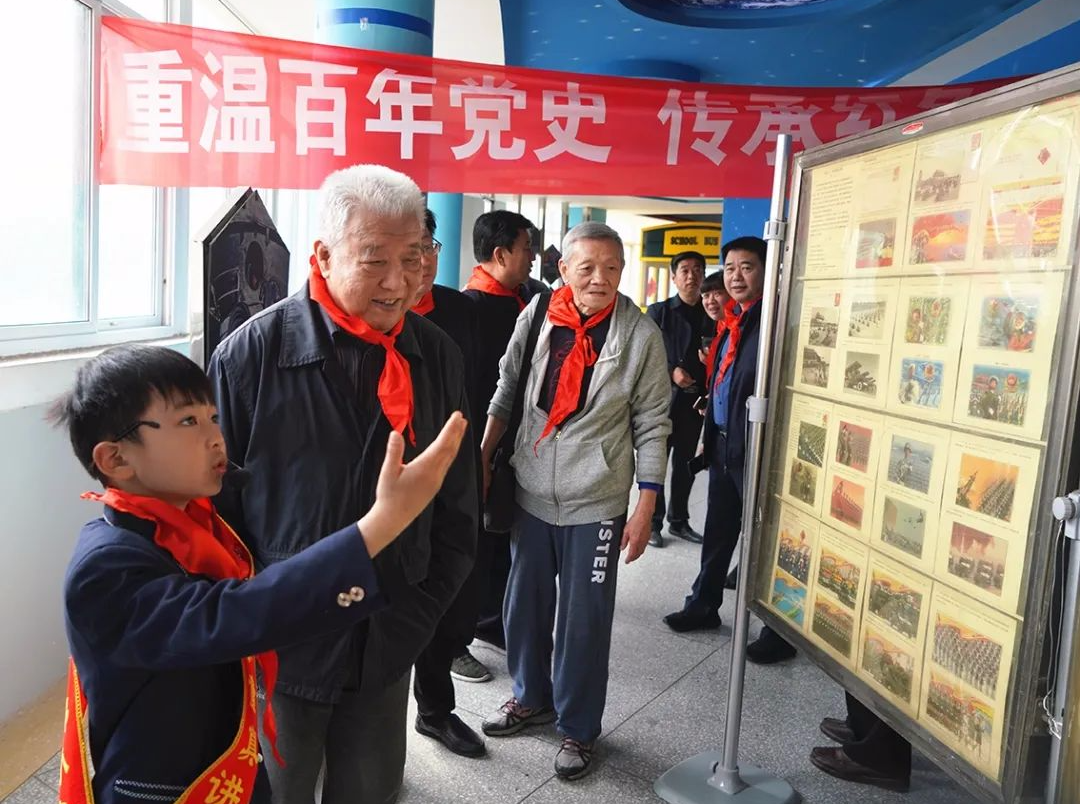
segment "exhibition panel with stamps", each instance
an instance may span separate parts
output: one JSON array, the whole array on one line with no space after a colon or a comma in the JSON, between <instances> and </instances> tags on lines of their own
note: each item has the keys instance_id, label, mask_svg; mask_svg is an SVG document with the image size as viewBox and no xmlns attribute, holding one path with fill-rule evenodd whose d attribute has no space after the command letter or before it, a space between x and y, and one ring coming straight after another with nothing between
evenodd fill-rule
<instances>
[{"instance_id":1,"label":"exhibition panel with stamps","mask_svg":"<svg viewBox=\"0 0 1080 804\"><path fill-rule=\"evenodd\" d=\"M774 430L764 490L770 511L757 598L827 656L889 702L987 778L1000 781L1010 682L1024 620L1040 480L1044 471L1070 286L1080 175L1080 106L1072 100L1043 104L809 168L802 173L796 255L783 315L776 408L787 414Z\"/></svg>"}]
</instances>

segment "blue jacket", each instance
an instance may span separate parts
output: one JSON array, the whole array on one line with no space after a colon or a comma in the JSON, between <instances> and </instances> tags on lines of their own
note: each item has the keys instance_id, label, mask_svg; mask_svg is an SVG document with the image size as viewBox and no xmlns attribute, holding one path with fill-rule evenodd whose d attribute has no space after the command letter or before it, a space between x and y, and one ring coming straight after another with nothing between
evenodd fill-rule
<instances>
[{"instance_id":1,"label":"blue jacket","mask_svg":"<svg viewBox=\"0 0 1080 804\"><path fill-rule=\"evenodd\" d=\"M251 474L239 496L218 498L219 512L251 547L261 568L282 561L359 518L371 507L390 429L373 392L386 355L379 346L362 344L333 325L309 295L306 284L299 292L249 319L216 348L209 367L229 457ZM314 702L336 702L342 689L360 679L362 692L376 694L405 674L431 638L434 628L473 566L477 535L478 499L474 450L461 449L434 501L375 561L381 587L391 605L360 625L317 636L279 651L279 691ZM439 327L409 312L395 346L409 362L413 387L415 447L406 443L406 462L433 441L452 412L468 409L461 352ZM361 399L340 360L332 338L350 339L362 357L361 372L372 391Z\"/></svg>"},{"instance_id":2,"label":"blue jacket","mask_svg":"<svg viewBox=\"0 0 1080 804\"><path fill-rule=\"evenodd\" d=\"M703 442L710 465L725 468L741 495L743 491L743 479L747 432L747 399L754 394L756 377L760 330L761 304L759 300L747 313L742 325L741 335L735 360L730 370L732 374L728 400L727 425L726 437L718 435L711 413L711 407L706 411ZM727 336L725 332L717 351L716 360L717 364L722 360L726 347ZM712 389L713 376L718 366L709 366L709 384Z\"/></svg>"},{"instance_id":3,"label":"blue jacket","mask_svg":"<svg viewBox=\"0 0 1080 804\"><path fill-rule=\"evenodd\" d=\"M107 507L102 518L87 523L80 535L65 578L65 624L70 647L86 694L89 720L89 745L95 771L93 785L96 804L146 804L148 794L175 798L229 747L237 731L243 697L241 658L351 625L385 605L372 562L354 525L328 536L311 549L245 580L215 580L186 573L168 552L153 543L154 524ZM366 590L364 601L340 607L336 595L355 586ZM260 767L252 802L270 802L265 770Z\"/></svg>"}]
</instances>

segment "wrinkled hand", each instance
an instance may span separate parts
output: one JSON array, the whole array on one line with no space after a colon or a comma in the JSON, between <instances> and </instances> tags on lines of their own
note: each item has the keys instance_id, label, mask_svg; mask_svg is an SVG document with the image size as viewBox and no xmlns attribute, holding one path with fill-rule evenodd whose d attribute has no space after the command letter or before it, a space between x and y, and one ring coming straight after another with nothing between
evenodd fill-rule
<instances>
[{"instance_id":1,"label":"wrinkled hand","mask_svg":"<svg viewBox=\"0 0 1080 804\"><path fill-rule=\"evenodd\" d=\"M677 367L673 370L672 377L673 381L679 388L687 388L694 384L694 380L692 376L681 367Z\"/></svg>"},{"instance_id":2,"label":"wrinkled hand","mask_svg":"<svg viewBox=\"0 0 1080 804\"><path fill-rule=\"evenodd\" d=\"M358 526L372 556L392 541L427 507L441 487L445 478L457 455L467 427L467 421L460 412L455 412L448 419L436 440L410 462L403 464L404 440L401 434L393 431L389 436L384 460L377 483L375 502L370 511L359 521Z\"/></svg>"},{"instance_id":3,"label":"wrinkled hand","mask_svg":"<svg viewBox=\"0 0 1080 804\"><path fill-rule=\"evenodd\" d=\"M620 549L626 552L624 563L628 564L639 558L644 552L648 543L651 529L652 511L647 512L639 506L628 520L624 529Z\"/></svg>"}]
</instances>

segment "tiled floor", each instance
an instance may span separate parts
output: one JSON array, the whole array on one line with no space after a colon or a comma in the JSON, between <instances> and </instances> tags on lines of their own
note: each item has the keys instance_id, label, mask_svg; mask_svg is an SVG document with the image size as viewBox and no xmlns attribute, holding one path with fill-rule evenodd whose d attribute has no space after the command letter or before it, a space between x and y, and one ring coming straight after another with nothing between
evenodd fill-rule
<instances>
[{"instance_id":1,"label":"tiled floor","mask_svg":"<svg viewBox=\"0 0 1080 804\"><path fill-rule=\"evenodd\" d=\"M405 788L400 804L599 802L619 804L660 801L652 791L653 780L673 764L702 751L718 749L725 714L732 601L721 612L725 625L720 631L677 636L661 623L662 615L677 609L696 572L698 549L689 543L672 539L663 550L650 550L635 565L621 567L613 639L608 700L595 772L575 783L555 779L552 765L559 740L551 726L521 736L487 740L489 757L479 760L460 759L410 729ZM824 742L817 725L824 716L843 716L842 691L803 657L775 667L748 666L740 760L783 776L809 803L910 804L970 804L975 801L927 761L916 754L911 793L904 795L843 783L817 771L808 761L809 748ZM474 728L510 695L504 654L479 645L474 653L496 673L491 684L457 684L459 714ZM35 804L55 801L59 762L56 756L2 804ZM702 477L696 485L692 508L694 523L703 522L705 483Z\"/></svg>"}]
</instances>

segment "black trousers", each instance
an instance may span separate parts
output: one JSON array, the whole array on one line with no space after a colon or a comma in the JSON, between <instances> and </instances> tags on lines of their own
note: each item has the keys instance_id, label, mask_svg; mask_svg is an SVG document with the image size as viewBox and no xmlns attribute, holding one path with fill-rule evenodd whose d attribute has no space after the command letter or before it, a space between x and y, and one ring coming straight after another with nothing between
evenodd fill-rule
<instances>
[{"instance_id":1,"label":"black trousers","mask_svg":"<svg viewBox=\"0 0 1080 804\"><path fill-rule=\"evenodd\" d=\"M481 531L480 542L486 542L489 553L489 563L485 581L479 597L479 613L473 632L477 638L505 649L506 639L503 612L503 608L511 564L510 533L496 534Z\"/></svg>"},{"instance_id":2,"label":"black trousers","mask_svg":"<svg viewBox=\"0 0 1080 804\"><path fill-rule=\"evenodd\" d=\"M450 671L453 659L465 653L476 629L482 602L487 591L491 577L492 558L497 539L507 542L507 535L499 536L481 531L478 536L476 560L473 568L453 601L437 625L432 639L417 659L414 668L413 689L419 714L426 719L436 721L443 719L456 708L455 693Z\"/></svg>"},{"instance_id":3,"label":"black trousers","mask_svg":"<svg viewBox=\"0 0 1080 804\"><path fill-rule=\"evenodd\" d=\"M843 744L843 749L849 758L858 763L888 775L904 778L910 778L912 754L909 742L849 693L845 693L847 712L846 721L856 736L856 742Z\"/></svg>"},{"instance_id":4,"label":"black trousers","mask_svg":"<svg viewBox=\"0 0 1080 804\"><path fill-rule=\"evenodd\" d=\"M714 461L709 470L708 504L703 539L700 569L691 591L684 601L684 609L698 614L715 613L721 606L726 578L739 537L742 514L742 494L729 469L721 463ZM723 454L723 444L713 449L713 454Z\"/></svg>"},{"instance_id":5,"label":"black trousers","mask_svg":"<svg viewBox=\"0 0 1080 804\"><path fill-rule=\"evenodd\" d=\"M676 394L670 410L672 429L667 444L672 469L671 474L670 507L662 489L658 494L653 519L653 528L659 530L662 526L665 514L669 523L685 523L689 520L688 502L694 478L688 467L688 463L695 455L703 424L703 416L693 408L694 396L681 392Z\"/></svg>"}]
</instances>

